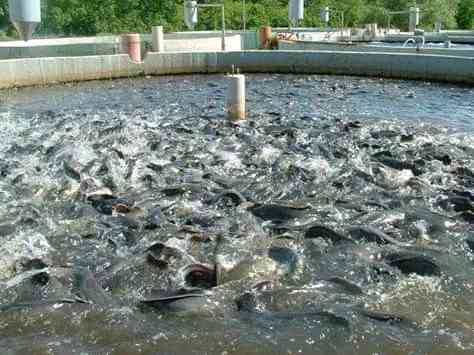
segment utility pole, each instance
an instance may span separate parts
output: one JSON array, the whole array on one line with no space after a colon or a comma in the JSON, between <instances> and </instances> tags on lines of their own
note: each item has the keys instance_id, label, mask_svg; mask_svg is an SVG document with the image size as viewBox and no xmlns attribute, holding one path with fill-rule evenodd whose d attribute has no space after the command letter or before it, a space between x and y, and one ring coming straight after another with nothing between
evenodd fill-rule
<instances>
[{"instance_id":1,"label":"utility pole","mask_svg":"<svg viewBox=\"0 0 474 355\"><path fill-rule=\"evenodd\" d=\"M246 32L246 0L243 0L243 16L242 14L243 20L243 31Z\"/></svg>"}]
</instances>

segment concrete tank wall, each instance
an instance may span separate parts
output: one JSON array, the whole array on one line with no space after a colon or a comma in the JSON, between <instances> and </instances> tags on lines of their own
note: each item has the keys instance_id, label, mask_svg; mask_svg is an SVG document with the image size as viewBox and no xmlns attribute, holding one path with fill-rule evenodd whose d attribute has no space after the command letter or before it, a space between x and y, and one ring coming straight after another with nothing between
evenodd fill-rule
<instances>
[{"instance_id":1,"label":"concrete tank wall","mask_svg":"<svg viewBox=\"0 0 474 355\"><path fill-rule=\"evenodd\" d=\"M87 44L52 45L28 47L22 47L18 46L12 47L0 47L0 59L25 58L48 57L80 56L106 55L111 54L117 54L121 53L120 44L108 43L98 44L91 43Z\"/></svg>"},{"instance_id":2,"label":"concrete tank wall","mask_svg":"<svg viewBox=\"0 0 474 355\"><path fill-rule=\"evenodd\" d=\"M468 32L458 32L458 33L450 31L444 32L426 32L424 34L426 42L443 42L449 40L454 43L474 44L474 36ZM388 34L383 38L383 42L404 42L408 39L413 37L413 33L402 33Z\"/></svg>"},{"instance_id":3,"label":"concrete tank wall","mask_svg":"<svg viewBox=\"0 0 474 355\"><path fill-rule=\"evenodd\" d=\"M49 58L38 58L0 61L0 88L58 83L62 82L137 76L142 75L155 75L201 73L223 73L230 72L233 65L244 72L330 74L370 76L407 79L433 80L459 83L474 84L474 58L428 55L400 54L366 52L306 51L240 51L238 52L198 52L150 53L143 63L132 63L127 55Z\"/></svg>"},{"instance_id":4,"label":"concrete tank wall","mask_svg":"<svg viewBox=\"0 0 474 355\"><path fill-rule=\"evenodd\" d=\"M6 41L0 42L0 59L51 57L82 56L107 55L123 53L126 51L122 48L122 40L120 36L104 36L100 37L67 38L51 39L44 39L32 40L28 42L18 41ZM221 41L220 32L182 32L178 33L171 33L165 34L165 51L191 51L195 50L216 51L221 50ZM256 32L249 32L244 37L243 41L239 32L235 33L230 33L226 35L226 49L234 51L241 50L243 45L250 47L257 48ZM144 52L151 47L151 34L144 34L141 36L143 51ZM255 39L253 44L251 39L252 35Z\"/></svg>"},{"instance_id":5,"label":"concrete tank wall","mask_svg":"<svg viewBox=\"0 0 474 355\"><path fill-rule=\"evenodd\" d=\"M288 41L280 40L278 46L279 50L300 50L304 51L313 50L323 50L346 51L369 52L392 53L430 54L439 55L474 57L474 49L456 48L423 48L418 52L414 47L401 48L352 43L354 44L334 43L327 43L303 41Z\"/></svg>"},{"instance_id":6,"label":"concrete tank wall","mask_svg":"<svg viewBox=\"0 0 474 355\"><path fill-rule=\"evenodd\" d=\"M221 51L221 37L214 34L204 37L180 37L176 34L169 34L164 36L165 40L164 45L166 51L174 52L179 51ZM233 51L237 51L241 50L241 39L239 34L227 34L225 42L226 44L226 50Z\"/></svg>"},{"instance_id":7,"label":"concrete tank wall","mask_svg":"<svg viewBox=\"0 0 474 355\"><path fill-rule=\"evenodd\" d=\"M39 39L31 40L27 42L21 41L0 41L0 59L21 58L48 57L95 55L116 54L120 53L120 37L116 36L102 36L98 37L87 37L65 38Z\"/></svg>"}]
</instances>

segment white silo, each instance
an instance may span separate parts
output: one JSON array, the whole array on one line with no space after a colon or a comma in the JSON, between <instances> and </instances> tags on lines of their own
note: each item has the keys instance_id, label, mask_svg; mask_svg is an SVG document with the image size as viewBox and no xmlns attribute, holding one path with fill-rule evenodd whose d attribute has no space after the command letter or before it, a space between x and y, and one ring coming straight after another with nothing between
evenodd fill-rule
<instances>
[{"instance_id":1,"label":"white silo","mask_svg":"<svg viewBox=\"0 0 474 355\"><path fill-rule=\"evenodd\" d=\"M15 27L23 40L27 41L31 38L34 31L37 26L41 21L41 5L40 0L9 0L9 10L10 18Z\"/></svg>"},{"instance_id":2,"label":"white silo","mask_svg":"<svg viewBox=\"0 0 474 355\"><path fill-rule=\"evenodd\" d=\"M297 24L304 19L304 0L290 0L289 5L289 19L292 24L295 25Z\"/></svg>"},{"instance_id":3,"label":"white silo","mask_svg":"<svg viewBox=\"0 0 474 355\"><path fill-rule=\"evenodd\" d=\"M186 0L184 3L184 20L187 27L192 30L197 25L198 21L198 12L197 1Z\"/></svg>"}]
</instances>

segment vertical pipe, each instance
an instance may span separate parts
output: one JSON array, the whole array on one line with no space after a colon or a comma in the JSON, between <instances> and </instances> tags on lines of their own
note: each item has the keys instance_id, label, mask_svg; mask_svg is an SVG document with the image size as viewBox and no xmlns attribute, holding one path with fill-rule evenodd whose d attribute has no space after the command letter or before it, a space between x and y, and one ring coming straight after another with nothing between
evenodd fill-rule
<instances>
[{"instance_id":1,"label":"vertical pipe","mask_svg":"<svg viewBox=\"0 0 474 355\"><path fill-rule=\"evenodd\" d=\"M246 31L246 2L247 1L243 0L243 30L245 34Z\"/></svg>"},{"instance_id":2,"label":"vertical pipe","mask_svg":"<svg viewBox=\"0 0 474 355\"><path fill-rule=\"evenodd\" d=\"M414 7L410 7L409 10L409 32L414 32L416 26L414 24Z\"/></svg>"},{"instance_id":3,"label":"vertical pipe","mask_svg":"<svg viewBox=\"0 0 474 355\"><path fill-rule=\"evenodd\" d=\"M222 3L222 41L221 45L222 47L222 51L224 51L226 50L225 37L225 15L224 0Z\"/></svg>"},{"instance_id":4,"label":"vertical pipe","mask_svg":"<svg viewBox=\"0 0 474 355\"><path fill-rule=\"evenodd\" d=\"M272 34L272 28L269 26L263 26L261 27L260 28L260 48L263 49L267 49L269 48Z\"/></svg>"},{"instance_id":5,"label":"vertical pipe","mask_svg":"<svg viewBox=\"0 0 474 355\"><path fill-rule=\"evenodd\" d=\"M152 50L155 52L164 52L164 42L163 27L161 26L153 26L152 31Z\"/></svg>"},{"instance_id":6,"label":"vertical pipe","mask_svg":"<svg viewBox=\"0 0 474 355\"><path fill-rule=\"evenodd\" d=\"M342 41L344 33L343 34L344 17L343 19L344 14L341 10L340 19L341 32L341 36L340 40Z\"/></svg>"},{"instance_id":7,"label":"vertical pipe","mask_svg":"<svg viewBox=\"0 0 474 355\"><path fill-rule=\"evenodd\" d=\"M137 62L137 63L141 62L141 46L140 35L136 33L130 33L132 34L128 34L124 35L124 42L126 46L127 50L127 52L133 62Z\"/></svg>"},{"instance_id":8,"label":"vertical pipe","mask_svg":"<svg viewBox=\"0 0 474 355\"><path fill-rule=\"evenodd\" d=\"M410 7L409 12L409 32L415 32L417 25L419 24L420 12L419 8L414 7Z\"/></svg>"},{"instance_id":9,"label":"vertical pipe","mask_svg":"<svg viewBox=\"0 0 474 355\"><path fill-rule=\"evenodd\" d=\"M245 75L240 74L228 75L229 84L226 101L226 107L228 118L233 122L241 121L246 119L246 106L245 79Z\"/></svg>"}]
</instances>

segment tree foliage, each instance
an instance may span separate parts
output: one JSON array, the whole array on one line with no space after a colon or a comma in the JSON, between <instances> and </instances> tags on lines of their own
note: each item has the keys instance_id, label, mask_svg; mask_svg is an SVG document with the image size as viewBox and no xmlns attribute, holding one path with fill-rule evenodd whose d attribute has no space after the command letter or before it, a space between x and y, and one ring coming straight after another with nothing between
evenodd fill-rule
<instances>
[{"instance_id":1,"label":"tree foliage","mask_svg":"<svg viewBox=\"0 0 474 355\"><path fill-rule=\"evenodd\" d=\"M461 29L474 29L474 0L461 0L459 1L458 10L456 15L456 19L458 24Z\"/></svg>"},{"instance_id":2,"label":"tree foliage","mask_svg":"<svg viewBox=\"0 0 474 355\"><path fill-rule=\"evenodd\" d=\"M0 28L6 25L7 21L7 10L6 5L7 1L5 0L0 0Z\"/></svg>"},{"instance_id":3,"label":"tree foliage","mask_svg":"<svg viewBox=\"0 0 474 355\"><path fill-rule=\"evenodd\" d=\"M45 36L96 35L95 34L132 32L149 32L152 25L162 24L166 31L175 31L184 30L183 11L183 0L42 0L43 20L38 30L39 34ZM340 26L343 18L345 26L355 26L367 23L377 23L384 28L388 22L388 12L405 10L414 5L415 0L306 0L304 26L322 26L320 19L320 9L328 5L331 9L330 26ZM435 22L441 21L445 28L474 28L474 0L417 0L417 4L422 10L422 18L421 27L429 30L433 28ZM262 25L270 25L276 27L288 27L288 0L246 0L247 20L247 29L255 29ZM243 0L224 0L226 11L226 28L239 29L243 28L242 11ZM221 15L219 10L215 8L199 9L199 19L198 30L208 30L219 29L221 25ZM7 10L8 0L0 0L0 30L11 31ZM390 18L392 26L407 30L408 22L408 15L395 15ZM222 0L199 0L199 3L214 3Z\"/></svg>"}]
</instances>

